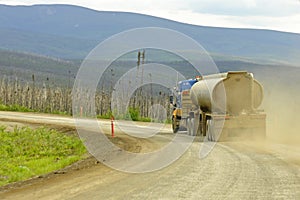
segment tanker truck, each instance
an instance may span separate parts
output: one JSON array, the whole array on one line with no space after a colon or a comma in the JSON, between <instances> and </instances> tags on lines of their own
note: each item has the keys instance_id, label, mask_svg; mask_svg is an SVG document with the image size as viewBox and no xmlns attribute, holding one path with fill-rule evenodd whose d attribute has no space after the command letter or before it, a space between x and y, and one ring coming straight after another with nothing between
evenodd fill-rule
<instances>
[{"instance_id":1,"label":"tanker truck","mask_svg":"<svg viewBox=\"0 0 300 200\"><path fill-rule=\"evenodd\" d=\"M263 87L258 81L254 79L253 74L245 71L232 71L228 72L204 76L199 76L194 79L180 81L174 89L173 93L170 97L170 102L173 106L172 121L172 127L174 134L181 130L186 131L188 135L200 135L210 141L222 141L234 138L247 137L264 138L266 134L266 115L263 111L259 109L263 99Z\"/></svg>"}]
</instances>

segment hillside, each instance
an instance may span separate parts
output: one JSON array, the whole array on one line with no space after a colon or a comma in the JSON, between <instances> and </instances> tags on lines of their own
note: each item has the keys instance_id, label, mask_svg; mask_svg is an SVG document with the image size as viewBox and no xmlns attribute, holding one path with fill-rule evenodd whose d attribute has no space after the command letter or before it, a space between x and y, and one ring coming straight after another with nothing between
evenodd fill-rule
<instances>
[{"instance_id":1,"label":"hillside","mask_svg":"<svg viewBox=\"0 0 300 200\"><path fill-rule=\"evenodd\" d=\"M296 34L265 30L216 28L190 25L155 17L133 13L97 11L81 7L68 5L46 5L24 6L12 6L0 5L0 48L4 49L31 52L38 54L62 58L73 59L82 59L100 42L110 36L119 32L133 28L150 26L170 28L184 33L196 40L208 50L211 54L216 55L221 59L227 59L232 57L240 57L249 59L256 62L279 63L284 63L293 65L297 65L300 61L300 34Z\"/></svg>"},{"instance_id":2,"label":"hillside","mask_svg":"<svg viewBox=\"0 0 300 200\"><path fill-rule=\"evenodd\" d=\"M13 81L17 78L19 80L24 83L28 82L32 82L32 76L34 75L36 81L39 85L47 82L54 86L63 85L67 85L69 80L73 81L79 67L79 63L74 61L67 61L39 55L24 53L2 50L0 50L0 80L7 79Z\"/></svg>"},{"instance_id":3,"label":"hillside","mask_svg":"<svg viewBox=\"0 0 300 200\"><path fill-rule=\"evenodd\" d=\"M81 63L81 60L72 60L68 61L60 59L33 54L9 51L5 50L0 50L0 79L7 77L12 80L17 79L27 82L32 82L32 75L35 75L35 80L41 84L49 80L52 85L67 85L69 81L73 82ZM298 76L300 68L286 65L277 65L259 64L244 60L233 59L223 60L215 59L216 64L221 72L232 71L236 70L241 71L245 70L248 71L253 72L258 79L263 80L271 78L280 83L284 82L287 83L300 84ZM114 80L118 80L125 72L136 65L136 60L125 60L121 58L112 63L104 76L105 82L110 83L111 74L110 69L114 69ZM170 66L183 74L188 78L194 77L196 73L190 65L190 64L183 60L176 60L171 55L160 53L160 57L162 55L168 58L169 62L164 62L160 60L154 60L156 62ZM159 53L156 52L146 52L150 60L155 58Z\"/></svg>"}]
</instances>

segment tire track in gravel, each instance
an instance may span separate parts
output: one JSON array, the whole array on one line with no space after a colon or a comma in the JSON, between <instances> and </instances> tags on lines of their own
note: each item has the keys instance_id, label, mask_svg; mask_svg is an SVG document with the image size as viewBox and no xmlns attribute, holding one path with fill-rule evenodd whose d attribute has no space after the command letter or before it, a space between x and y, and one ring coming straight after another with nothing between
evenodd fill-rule
<instances>
[{"instance_id":1,"label":"tire track in gravel","mask_svg":"<svg viewBox=\"0 0 300 200\"><path fill-rule=\"evenodd\" d=\"M178 160L168 167L156 172L141 174L129 174L113 170L101 165L76 173L69 174L50 181L45 185L29 189L23 193L16 193L11 195L9 199L240 199L299 199L299 193L298 191L300 178L297 168L293 168L287 163L273 155L265 152L258 152L251 147L245 147L245 145L237 143L231 144L217 144L213 151L204 160L199 160L198 153L200 143L195 142L189 150Z\"/></svg>"},{"instance_id":2,"label":"tire track in gravel","mask_svg":"<svg viewBox=\"0 0 300 200\"><path fill-rule=\"evenodd\" d=\"M170 166L160 171L145 174L131 175L116 182L112 188L108 185L101 187L94 186L96 187L92 190L81 194L79 196L70 198L71 199L82 199L86 198L91 199L99 199L99 197L106 199L197 199L201 198L206 199L222 199L226 198L238 181L242 173L242 169L240 167L241 160L239 156L235 155L232 151L227 148L218 145L211 154L206 159L200 160L198 157L199 143L194 143L192 147L177 161Z\"/></svg>"},{"instance_id":3,"label":"tire track in gravel","mask_svg":"<svg viewBox=\"0 0 300 200\"><path fill-rule=\"evenodd\" d=\"M232 148L235 149L242 158L242 160L248 160L247 163L251 163L251 165L244 165L247 171L245 175L246 180L241 182L241 184L246 183L247 179L249 184L251 183L250 187L247 189L251 191L249 198L266 199L300 199L300 170L299 166L293 164L284 160L284 157L276 155L276 153L270 153L268 147L262 149L258 148L254 145L242 143L235 143L228 145ZM234 194L238 193L240 190L237 188L231 196L235 198Z\"/></svg>"},{"instance_id":4,"label":"tire track in gravel","mask_svg":"<svg viewBox=\"0 0 300 200\"><path fill-rule=\"evenodd\" d=\"M285 156L285 152L292 152L288 146L280 146L274 145L261 148L248 142L229 142L217 143L214 149L206 158L201 160L198 158L201 142L195 141L192 145L182 157L167 167L158 171L144 174L130 174L116 171L100 164L91 167L83 170L73 171L27 187L10 191L3 195L1 199L83 199L165 199L300 199L300 166L294 163L299 163L298 153ZM152 140L142 147L148 150L154 149L165 144L172 135L164 133L156 137ZM188 137L183 134L182 137Z\"/></svg>"}]
</instances>

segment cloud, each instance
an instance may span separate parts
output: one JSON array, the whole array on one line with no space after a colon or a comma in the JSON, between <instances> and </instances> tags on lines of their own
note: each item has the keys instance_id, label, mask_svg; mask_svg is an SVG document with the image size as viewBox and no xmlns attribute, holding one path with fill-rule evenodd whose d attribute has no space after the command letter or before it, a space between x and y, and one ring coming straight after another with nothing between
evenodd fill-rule
<instances>
[{"instance_id":1,"label":"cloud","mask_svg":"<svg viewBox=\"0 0 300 200\"><path fill-rule=\"evenodd\" d=\"M12 5L52 4L72 4L91 8L96 10L115 11L123 11L141 13L171 19L177 21L199 25L227 27L250 28L272 29L290 32L296 32L300 33L300 28L298 28L300 23L300 0L223 0L143 0L145 1L137 0L116 0L112 1L106 0L90 0L88 1L76 0L0 0L0 3Z\"/></svg>"},{"instance_id":2,"label":"cloud","mask_svg":"<svg viewBox=\"0 0 300 200\"><path fill-rule=\"evenodd\" d=\"M237 0L184 0L143 0L145 1L137 0L116 0L112 1L106 0L91 0L87 1L77 0L0 0L1 3L13 5L20 4L24 5L41 4L55 4L59 3L64 4L72 4L92 7L99 10L133 10L137 11L148 10L189 10L195 12L195 13L238 16L260 15L261 16L286 16L300 13L300 0Z\"/></svg>"},{"instance_id":3,"label":"cloud","mask_svg":"<svg viewBox=\"0 0 300 200\"><path fill-rule=\"evenodd\" d=\"M244 28L265 29L276 30L280 31L289 32L300 33L300 26L297 25L300 24L300 14L282 17L254 16L242 16L222 15L208 14L204 13L204 14L187 11L175 11L167 13L163 11L154 11L156 12L151 11L151 12L145 14L151 14L157 16L161 16L168 19L172 19L176 21L183 22L187 22L192 24L208 26L224 27L237 28Z\"/></svg>"},{"instance_id":4,"label":"cloud","mask_svg":"<svg viewBox=\"0 0 300 200\"><path fill-rule=\"evenodd\" d=\"M198 13L206 13L219 15L242 16L287 16L300 13L300 0L272 0L274 1L266 0L238 0L240 1L232 0L199 0L201 1L193 0L189 0L189 5L192 11Z\"/></svg>"}]
</instances>

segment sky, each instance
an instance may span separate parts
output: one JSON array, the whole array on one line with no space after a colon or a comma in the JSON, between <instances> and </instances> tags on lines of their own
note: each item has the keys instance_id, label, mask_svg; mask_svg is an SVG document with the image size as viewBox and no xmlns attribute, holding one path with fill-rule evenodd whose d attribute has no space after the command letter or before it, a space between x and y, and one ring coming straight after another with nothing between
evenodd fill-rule
<instances>
[{"instance_id":1,"label":"sky","mask_svg":"<svg viewBox=\"0 0 300 200\"><path fill-rule=\"evenodd\" d=\"M13 5L53 4L69 4L82 6L101 11L122 11L146 14L191 24L209 26L239 28L249 28L268 29L289 32L300 33L300 0L91 0L87 1L77 0L63 0L59 1L55 0L0 0L0 4Z\"/></svg>"}]
</instances>

